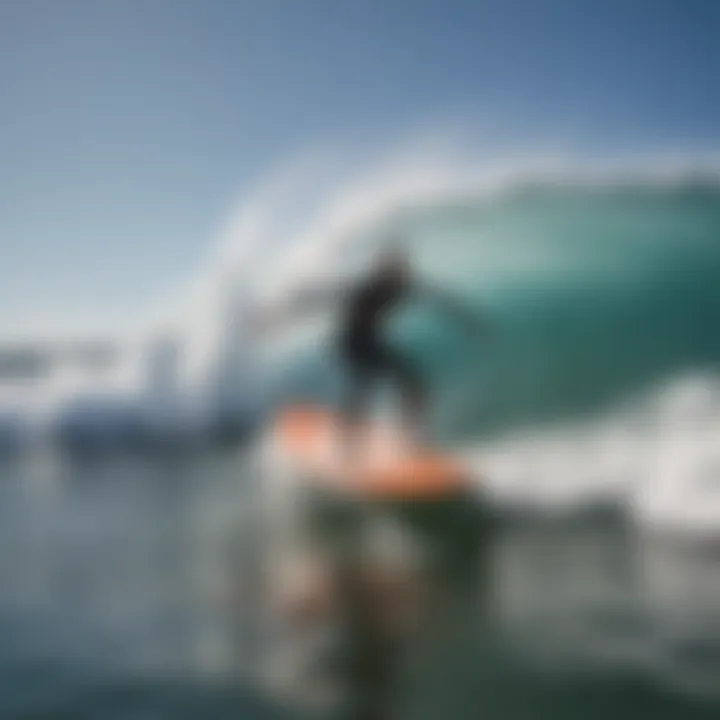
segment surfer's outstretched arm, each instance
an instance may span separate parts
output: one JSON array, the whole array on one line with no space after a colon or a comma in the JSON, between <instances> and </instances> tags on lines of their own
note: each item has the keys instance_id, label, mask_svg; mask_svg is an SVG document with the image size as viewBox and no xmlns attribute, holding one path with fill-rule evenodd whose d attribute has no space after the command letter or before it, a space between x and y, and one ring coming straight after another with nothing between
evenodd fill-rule
<instances>
[{"instance_id":1,"label":"surfer's outstretched arm","mask_svg":"<svg viewBox=\"0 0 720 720\"><path fill-rule=\"evenodd\" d=\"M305 316L324 311L332 307L345 296L347 289L343 286L334 285L330 286L317 286L300 288L290 293L280 301L263 307L255 314L255 329L262 332L279 329Z\"/></svg>"},{"instance_id":2,"label":"surfer's outstretched arm","mask_svg":"<svg viewBox=\"0 0 720 720\"><path fill-rule=\"evenodd\" d=\"M414 286L417 295L428 301L462 325L468 328L473 332L487 334L492 330L492 323L486 315L475 310L450 293L433 285L424 283Z\"/></svg>"}]
</instances>

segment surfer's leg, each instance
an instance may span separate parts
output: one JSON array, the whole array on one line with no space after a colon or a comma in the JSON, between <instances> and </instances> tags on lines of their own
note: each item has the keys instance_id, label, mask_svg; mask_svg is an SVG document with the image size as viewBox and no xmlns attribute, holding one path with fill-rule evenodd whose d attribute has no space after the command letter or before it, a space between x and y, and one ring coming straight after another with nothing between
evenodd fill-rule
<instances>
[{"instance_id":1,"label":"surfer's leg","mask_svg":"<svg viewBox=\"0 0 720 720\"><path fill-rule=\"evenodd\" d=\"M359 426L367 413L368 396L370 388L370 376L368 372L362 368L354 366L349 369L348 385L345 395L343 409L343 414L352 426Z\"/></svg>"},{"instance_id":2,"label":"surfer's leg","mask_svg":"<svg viewBox=\"0 0 720 720\"><path fill-rule=\"evenodd\" d=\"M371 365L365 356L360 353L346 355L345 360L347 372L347 385L344 395L342 411L343 435L345 453L350 460L356 459L362 446L362 431L368 412L368 406L375 374Z\"/></svg>"},{"instance_id":3,"label":"surfer's leg","mask_svg":"<svg viewBox=\"0 0 720 720\"><path fill-rule=\"evenodd\" d=\"M414 442L422 442L426 436L425 427L427 412L427 391L425 382L413 363L404 356L388 349L384 349L382 364L384 371L389 374L398 387L401 394L403 421Z\"/></svg>"}]
</instances>

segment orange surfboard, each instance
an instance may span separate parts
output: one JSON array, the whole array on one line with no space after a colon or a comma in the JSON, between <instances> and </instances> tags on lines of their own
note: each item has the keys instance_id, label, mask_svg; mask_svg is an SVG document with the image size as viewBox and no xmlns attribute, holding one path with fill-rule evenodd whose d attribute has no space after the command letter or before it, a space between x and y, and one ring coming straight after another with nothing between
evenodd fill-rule
<instances>
[{"instance_id":1,"label":"orange surfboard","mask_svg":"<svg viewBox=\"0 0 720 720\"><path fill-rule=\"evenodd\" d=\"M281 411L275 421L273 430L276 447L289 461L313 481L336 486L357 495L379 499L428 499L450 495L469 489L468 475L461 464L441 453L428 448L418 447L404 440L393 428L371 423L352 431L357 434L349 441L338 414L316 406L300 406Z\"/></svg>"}]
</instances>

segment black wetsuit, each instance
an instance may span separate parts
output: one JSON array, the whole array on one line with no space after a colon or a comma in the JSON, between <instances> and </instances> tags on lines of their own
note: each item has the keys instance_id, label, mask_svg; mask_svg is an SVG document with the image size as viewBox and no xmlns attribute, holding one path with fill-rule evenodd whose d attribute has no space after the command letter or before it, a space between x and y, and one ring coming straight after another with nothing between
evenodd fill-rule
<instances>
[{"instance_id":1,"label":"black wetsuit","mask_svg":"<svg viewBox=\"0 0 720 720\"><path fill-rule=\"evenodd\" d=\"M382 377L387 376L397 383L402 393L405 411L414 415L420 410L424 402L425 392L421 378L412 364L403 356L387 345L384 339L384 322L389 314L408 297L413 288L406 279L387 273L370 277L351 290L348 298L339 336L339 352L350 372L350 385L346 400L346 411L355 418L362 412L371 384Z\"/></svg>"}]
</instances>

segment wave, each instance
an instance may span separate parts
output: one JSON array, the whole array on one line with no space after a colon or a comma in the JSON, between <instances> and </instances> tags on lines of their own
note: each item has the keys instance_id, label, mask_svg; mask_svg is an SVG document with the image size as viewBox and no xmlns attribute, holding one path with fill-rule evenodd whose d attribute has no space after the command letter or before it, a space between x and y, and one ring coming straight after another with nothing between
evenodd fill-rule
<instances>
[{"instance_id":1,"label":"wave","mask_svg":"<svg viewBox=\"0 0 720 720\"><path fill-rule=\"evenodd\" d=\"M370 255L391 229L410 238L420 275L455 291L468 305L490 318L495 329L489 338L469 338L436 313L418 309L399 317L394 334L430 377L444 416L437 425L448 436L492 431L601 409L678 371L701 367L715 368L720 357L720 337L711 330L720 318L720 244L720 189L716 184L689 179L659 186L650 174L645 180L616 178L603 184L518 183L505 187L501 194L413 206L374 227L357 241ZM332 360L320 357L317 345L323 325L300 324L299 337L288 340L276 377L302 376L302 383L329 394Z\"/></svg>"},{"instance_id":2,"label":"wave","mask_svg":"<svg viewBox=\"0 0 720 720\"><path fill-rule=\"evenodd\" d=\"M137 404L156 417L194 419L191 425L198 428L222 400L238 407L249 393L277 400L299 392L333 400L341 379L331 355L321 350L320 339L327 336L329 317L299 324L275 346L256 347L247 333L248 313L256 303L278 300L300 284L347 277L365 265L391 232L408 237L421 275L454 290L463 300L491 318L496 329L491 337L473 340L431 311L414 310L399 317L394 332L398 342L419 362L433 389L435 431L448 443L494 438L604 415L666 379L698 372L715 372L720 358L720 243L720 165L713 156L580 160L558 152L500 161L457 146L420 141L368 161L323 150L280 169L257 187L230 217L209 260L196 277L151 309L118 351L121 360L100 375L62 368L7 394L15 411L25 404L46 422L81 397ZM159 403L172 409L164 414L152 406Z\"/></svg>"}]
</instances>

